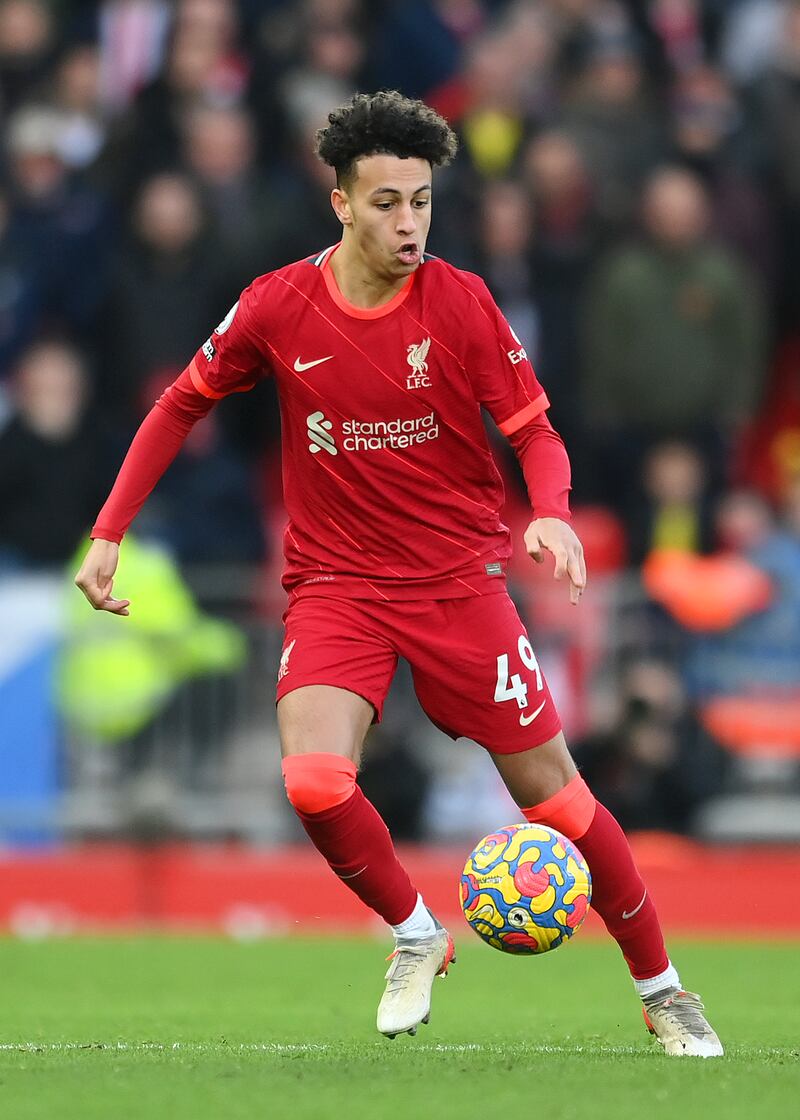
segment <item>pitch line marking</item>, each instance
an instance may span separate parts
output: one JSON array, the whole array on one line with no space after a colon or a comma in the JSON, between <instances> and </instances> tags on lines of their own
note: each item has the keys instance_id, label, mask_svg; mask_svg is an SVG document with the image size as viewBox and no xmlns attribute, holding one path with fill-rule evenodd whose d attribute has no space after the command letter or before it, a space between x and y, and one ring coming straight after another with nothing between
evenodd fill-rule
<instances>
[{"instance_id":1,"label":"pitch line marking","mask_svg":"<svg viewBox=\"0 0 800 1120\"><path fill-rule=\"evenodd\" d=\"M276 1042L252 1043L132 1042L82 1042L74 1041L43 1043L27 1042L0 1042L0 1053L38 1054L89 1051L114 1053L256 1054L273 1055L318 1055L327 1054L351 1057L346 1051L348 1043L284 1043ZM532 1044L521 1044L517 1057L553 1056L648 1057L663 1061L661 1053L647 1044L615 1046ZM409 1043L408 1053L447 1054L484 1054L505 1057L516 1049L515 1044L445 1043L421 1044ZM729 1054L729 1058L740 1056L745 1059L795 1057L793 1048L760 1047L745 1049L741 1055ZM375 1039L370 1049L393 1054L402 1053L395 1048L389 1048Z\"/></svg>"},{"instance_id":2,"label":"pitch line marking","mask_svg":"<svg viewBox=\"0 0 800 1120\"><path fill-rule=\"evenodd\" d=\"M204 1053L221 1052L325 1053L340 1050L340 1045L325 1043L283 1043L275 1042L230 1044L226 1043L156 1042L69 1042L38 1043L34 1042L0 1043L0 1051L53 1052L89 1050L97 1050L141 1052L155 1051L159 1052L180 1051ZM472 1043L456 1044L439 1043L435 1044L414 1044L414 1051L457 1053L472 1052L503 1053L509 1048L501 1045ZM558 1046L543 1044L534 1046L525 1045L526 1052L541 1053L572 1053L585 1051L585 1046ZM636 1047L593 1047L591 1052L636 1052ZM374 1045L382 1045L377 1039Z\"/></svg>"}]
</instances>

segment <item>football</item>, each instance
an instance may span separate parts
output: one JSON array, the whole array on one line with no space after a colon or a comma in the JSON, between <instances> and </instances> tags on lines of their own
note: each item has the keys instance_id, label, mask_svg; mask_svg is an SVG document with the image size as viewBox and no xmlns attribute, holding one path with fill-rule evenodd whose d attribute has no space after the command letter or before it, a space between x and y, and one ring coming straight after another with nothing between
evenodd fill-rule
<instances>
[{"instance_id":1,"label":"football","mask_svg":"<svg viewBox=\"0 0 800 1120\"><path fill-rule=\"evenodd\" d=\"M461 878L460 891L462 908L468 924L487 944L505 952L523 955L538 954L557 948L574 935L585 919L591 900L591 875L585 860L574 844L559 832L541 824L521 823L505 827L483 838L467 859Z\"/></svg>"}]
</instances>

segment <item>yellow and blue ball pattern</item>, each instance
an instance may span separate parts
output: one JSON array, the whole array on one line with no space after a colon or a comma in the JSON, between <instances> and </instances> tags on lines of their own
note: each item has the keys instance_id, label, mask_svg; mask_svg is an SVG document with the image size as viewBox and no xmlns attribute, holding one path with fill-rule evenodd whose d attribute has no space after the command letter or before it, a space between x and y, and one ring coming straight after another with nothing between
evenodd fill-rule
<instances>
[{"instance_id":1,"label":"yellow and blue ball pattern","mask_svg":"<svg viewBox=\"0 0 800 1120\"><path fill-rule=\"evenodd\" d=\"M572 937L585 918L591 901L591 876L587 864L574 844L554 829L538 824L523 823L505 827L485 837L468 857L461 878L460 889L462 908L469 926L488 944L505 952L524 955L542 953L556 948Z\"/></svg>"}]
</instances>

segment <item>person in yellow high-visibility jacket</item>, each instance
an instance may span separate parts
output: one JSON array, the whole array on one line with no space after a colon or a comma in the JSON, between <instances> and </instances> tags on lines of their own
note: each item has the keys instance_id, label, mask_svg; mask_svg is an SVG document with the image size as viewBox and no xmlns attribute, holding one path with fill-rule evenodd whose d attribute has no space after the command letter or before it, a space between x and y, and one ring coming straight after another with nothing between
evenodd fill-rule
<instances>
[{"instance_id":1,"label":"person in yellow high-visibility jacket","mask_svg":"<svg viewBox=\"0 0 800 1120\"><path fill-rule=\"evenodd\" d=\"M243 663L246 653L244 636L233 624L203 616L172 558L160 548L129 535L118 575L119 583L138 603L123 632L105 612L89 613L76 592L68 600L64 640L57 667L56 698L59 711L70 726L101 741L114 742L138 733L156 717L184 680L209 673L232 673Z\"/></svg>"}]
</instances>

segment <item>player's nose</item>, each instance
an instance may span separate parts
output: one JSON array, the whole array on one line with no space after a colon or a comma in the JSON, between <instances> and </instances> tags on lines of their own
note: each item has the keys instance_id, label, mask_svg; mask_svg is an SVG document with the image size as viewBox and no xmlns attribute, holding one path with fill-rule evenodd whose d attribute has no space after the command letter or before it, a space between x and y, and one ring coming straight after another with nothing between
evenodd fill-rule
<instances>
[{"instance_id":1,"label":"player's nose","mask_svg":"<svg viewBox=\"0 0 800 1120\"><path fill-rule=\"evenodd\" d=\"M413 234L416 230L416 222L414 213L410 206L406 208L399 208L397 212L397 232L403 235L408 235Z\"/></svg>"}]
</instances>

